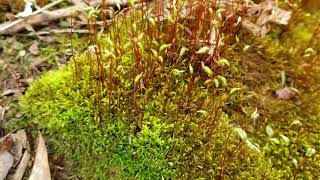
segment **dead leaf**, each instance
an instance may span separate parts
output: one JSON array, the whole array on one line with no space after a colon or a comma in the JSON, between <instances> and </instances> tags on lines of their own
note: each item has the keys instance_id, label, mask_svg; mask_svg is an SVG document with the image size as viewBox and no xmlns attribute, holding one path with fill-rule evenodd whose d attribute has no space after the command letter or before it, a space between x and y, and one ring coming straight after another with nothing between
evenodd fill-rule
<instances>
[{"instance_id":1,"label":"dead leaf","mask_svg":"<svg viewBox=\"0 0 320 180\"><path fill-rule=\"evenodd\" d=\"M14 143L14 145L11 151L15 158L16 162L19 162L22 156L24 148L25 149L27 149L28 143L27 136L25 130L20 130L10 136L12 139Z\"/></svg>"},{"instance_id":2,"label":"dead leaf","mask_svg":"<svg viewBox=\"0 0 320 180\"><path fill-rule=\"evenodd\" d=\"M284 88L276 90L275 94L277 99L288 100L294 97L297 93L293 90L287 87Z\"/></svg>"},{"instance_id":3,"label":"dead leaf","mask_svg":"<svg viewBox=\"0 0 320 180\"><path fill-rule=\"evenodd\" d=\"M38 56L33 58L31 63L30 66L31 67L36 67L44 63L45 61L46 60L42 58Z\"/></svg>"},{"instance_id":4,"label":"dead leaf","mask_svg":"<svg viewBox=\"0 0 320 180\"><path fill-rule=\"evenodd\" d=\"M15 116L17 118L21 118L23 115L23 113L19 112L17 112Z\"/></svg>"},{"instance_id":5,"label":"dead leaf","mask_svg":"<svg viewBox=\"0 0 320 180\"><path fill-rule=\"evenodd\" d=\"M36 155L34 163L31 174L29 180L51 180L50 170L48 160L47 150L45 144L45 143L40 132L37 140L37 146Z\"/></svg>"},{"instance_id":6,"label":"dead leaf","mask_svg":"<svg viewBox=\"0 0 320 180\"><path fill-rule=\"evenodd\" d=\"M288 11L286 11L277 7L273 7L272 11L272 15L270 17L270 21L275 23L283 25L287 25L288 24L292 14L292 12Z\"/></svg>"},{"instance_id":7,"label":"dead leaf","mask_svg":"<svg viewBox=\"0 0 320 180\"><path fill-rule=\"evenodd\" d=\"M25 151L23 156L14 174L10 179L11 180L20 180L22 179L28 165L28 163L31 157L29 152L27 151Z\"/></svg>"},{"instance_id":8,"label":"dead leaf","mask_svg":"<svg viewBox=\"0 0 320 180\"><path fill-rule=\"evenodd\" d=\"M0 152L0 180L1 180L5 179L10 169L13 165L14 161L14 157L7 151L2 151L4 152Z\"/></svg>"},{"instance_id":9,"label":"dead leaf","mask_svg":"<svg viewBox=\"0 0 320 180\"><path fill-rule=\"evenodd\" d=\"M0 59L0 64L1 66L5 64L5 61ZM1 52L0 51L0 53L1 53Z\"/></svg>"},{"instance_id":10,"label":"dead leaf","mask_svg":"<svg viewBox=\"0 0 320 180\"><path fill-rule=\"evenodd\" d=\"M20 78L19 82L24 84L29 85L33 82L34 78L33 77L29 77L31 78L21 79Z\"/></svg>"},{"instance_id":11,"label":"dead leaf","mask_svg":"<svg viewBox=\"0 0 320 180\"><path fill-rule=\"evenodd\" d=\"M56 38L53 36L38 36L39 39L43 41L48 43L52 43L56 41Z\"/></svg>"},{"instance_id":12,"label":"dead leaf","mask_svg":"<svg viewBox=\"0 0 320 180\"><path fill-rule=\"evenodd\" d=\"M276 5L272 2L266 1L268 2L265 2L260 4L262 11L257 20L256 24L259 26L263 26L270 22L272 22L283 25L287 25L291 17L292 12L288 11L286 11L275 6Z\"/></svg>"},{"instance_id":13,"label":"dead leaf","mask_svg":"<svg viewBox=\"0 0 320 180\"><path fill-rule=\"evenodd\" d=\"M276 3L272 1L267 1L262 3L258 4L251 3L247 9L247 17L250 19L255 19L255 21L253 20L245 20L243 24L242 24L244 28L248 29L250 31L256 36L262 37L266 35L270 30L271 29L270 24L270 23L274 23L282 25L286 25L288 24L292 14L292 12L276 7Z\"/></svg>"},{"instance_id":14,"label":"dead leaf","mask_svg":"<svg viewBox=\"0 0 320 180\"><path fill-rule=\"evenodd\" d=\"M24 28L28 31L33 32L35 32L34 28L30 25L29 24L25 24Z\"/></svg>"},{"instance_id":15,"label":"dead leaf","mask_svg":"<svg viewBox=\"0 0 320 180\"><path fill-rule=\"evenodd\" d=\"M13 96L18 96L20 94L20 90L18 89L8 89L6 90L2 93L0 97L4 96L15 95Z\"/></svg>"},{"instance_id":16,"label":"dead leaf","mask_svg":"<svg viewBox=\"0 0 320 180\"><path fill-rule=\"evenodd\" d=\"M15 38L11 38L11 40L10 38L8 42L11 43L11 48L16 50L20 50L24 48L24 45L16 40Z\"/></svg>"},{"instance_id":17,"label":"dead leaf","mask_svg":"<svg viewBox=\"0 0 320 180\"><path fill-rule=\"evenodd\" d=\"M10 108L9 106L5 107L0 106L0 121L1 123L4 119L5 112Z\"/></svg>"},{"instance_id":18,"label":"dead leaf","mask_svg":"<svg viewBox=\"0 0 320 180\"><path fill-rule=\"evenodd\" d=\"M2 152L6 151L11 150L14 144L13 141L10 136L6 136L0 139L0 152Z\"/></svg>"},{"instance_id":19,"label":"dead leaf","mask_svg":"<svg viewBox=\"0 0 320 180\"><path fill-rule=\"evenodd\" d=\"M248 30L255 36L259 36L260 34L260 27L259 27L253 23L248 20L244 20L242 23L242 27Z\"/></svg>"},{"instance_id":20,"label":"dead leaf","mask_svg":"<svg viewBox=\"0 0 320 180\"><path fill-rule=\"evenodd\" d=\"M28 49L29 51L32 55L38 55L39 53L38 42L37 41L33 41L31 45Z\"/></svg>"}]
</instances>

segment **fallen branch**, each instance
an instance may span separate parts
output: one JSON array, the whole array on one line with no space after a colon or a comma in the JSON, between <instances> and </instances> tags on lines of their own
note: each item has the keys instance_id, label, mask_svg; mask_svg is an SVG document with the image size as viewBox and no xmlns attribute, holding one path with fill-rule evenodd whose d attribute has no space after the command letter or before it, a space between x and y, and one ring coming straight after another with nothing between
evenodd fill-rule
<instances>
[{"instance_id":1,"label":"fallen branch","mask_svg":"<svg viewBox=\"0 0 320 180\"><path fill-rule=\"evenodd\" d=\"M1 29L0 27L0 32L6 29L8 29L13 26L22 22L27 18L31 17L44 11L60 3L61 2L65 1L63 0L58 0L56 1L55 1L47 5L42 8L37 10L30 15L30 16L20 19L15 20L11 22L7 22L2 25L0 25Z\"/></svg>"},{"instance_id":2,"label":"fallen branch","mask_svg":"<svg viewBox=\"0 0 320 180\"><path fill-rule=\"evenodd\" d=\"M61 9L52 11L44 11L62 0L59 0L59 1L52 2L54 3L46 6L36 11L31 15L11 22L7 22L2 24L0 24L0 35L6 35L16 33L24 29L25 29L26 26L30 26L42 24L43 22L47 22L56 20L72 16L74 12L78 12L84 8L89 6L94 7L98 5L103 1L99 0L94 0L87 3L77 3L76 5ZM106 0L105 3L106 6L112 6L120 3L125 5L127 3L125 0L121 1L117 0Z\"/></svg>"},{"instance_id":3,"label":"fallen branch","mask_svg":"<svg viewBox=\"0 0 320 180\"><path fill-rule=\"evenodd\" d=\"M29 16L22 19L19 19L13 22L8 25L4 25L4 27L0 29L0 35L10 34L18 32L24 29L26 25L32 26L33 25L37 25L42 23L45 22L53 21L59 19L71 16L73 12L83 8L84 6L85 8L85 3L83 7L82 5L77 5L57 10L53 11L43 12L39 14Z\"/></svg>"}]
</instances>

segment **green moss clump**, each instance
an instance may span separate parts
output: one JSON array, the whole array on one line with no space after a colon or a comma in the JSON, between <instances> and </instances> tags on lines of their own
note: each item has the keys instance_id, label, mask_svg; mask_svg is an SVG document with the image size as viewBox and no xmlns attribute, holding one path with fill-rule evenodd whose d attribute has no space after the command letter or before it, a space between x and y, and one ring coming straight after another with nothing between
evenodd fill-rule
<instances>
[{"instance_id":1,"label":"green moss clump","mask_svg":"<svg viewBox=\"0 0 320 180\"><path fill-rule=\"evenodd\" d=\"M216 114L209 109L225 101L229 96L224 87L211 91L201 84L197 84L192 92L194 98L189 104L205 104L194 109L190 109L184 101L187 88L187 74L182 74L175 69L165 68L164 79L175 77L169 94L166 81L155 79L154 84L135 96L137 102L144 109L136 109L135 104L131 104L134 82L126 76L133 73L133 63L130 53L121 56L121 61L113 75L113 80L118 84L113 93L112 104L105 91L101 100L102 114L97 106L98 100L97 93L99 74L96 64L91 63L97 60L96 56L88 52L83 55L75 58L73 62L60 70L48 73L36 80L21 99L21 107L27 115L28 125L32 124L41 129L54 140L54 146L57 152L62 153L77 164L76 168L82 177L98 179L102 178L135 179L159 179L163 178L194 177L212 178L219 176L219 168L224 162L228 152L237 147L237 153L232 159L232 163L226 164L222 167L235 175L245 172L249 165L257 163L244 160L247 156L257 157L261 156L250 150L240 142L229 123L228 117L220 113ZM214 125L208 118L208 111L216 116L217 120ZM206 98L216 96L215 100ZM206 123L215 127L207 127ZM170 96L170 101L165 100ZM226 150L223 145L228 145ZM255 169L259 169L258 163ZM240 163L243 167L239 168ZM104 73L108 74L108 70Z\"/></svg>"},{"instance_id":2,"label":"green moss clump","mask_svg":"<svg viewBox=\"0 0 320 180\"><path fill-rule=\"evenodd\" d=\"M191 45L184 30L176 27L189 26L188 22L179 22L172 19L154 24L152 19L142 19L138 12L131 12L130 17L113 24L110 32L103 34L93 33L91 40L92 45L81 55L73 58L69 64L59 70L48 73L36 80L21 99L21 106L27 117L26 126L33 125L55 140L51 141L57 153L61 153L74 162L73 169L84 179L230 179L236 177L240 179L262 179L313 178L319 174L312 172L319 168L319 154L312 154L313 148L318 152L319 138L318 132L319 126L319 108L312 99L319 100L318 85L312 84L319 78L315 75L320 68L310 68L308 80L304 78L305 69L298 65L315 63L316 54L305 55L305 44L318 48L319 43L310 41L311 30L305 30L308 34L295 34L296 28L290 28L287 33L276 33L267 37L260 42L265 47L258 50L251 50L245 55L239 51L246 42L242 42L226 51L226 59L207 63L207 55L199 53L198 45ZM301 93L291 100L278 100L271 93L285 86L290 86L298 89ZM206 34L209 28L204 24L199 24L199 34ZM296 42L300 42L299 46L292 46L290 39L294 34ZM286 73L286 78L280 76L282 70ZM171 30L176 30L176 34L169 34ZM306 103L313 106L307 109ZM192 26L188 29L198 29Z\"/></svg>"}]
</instances>

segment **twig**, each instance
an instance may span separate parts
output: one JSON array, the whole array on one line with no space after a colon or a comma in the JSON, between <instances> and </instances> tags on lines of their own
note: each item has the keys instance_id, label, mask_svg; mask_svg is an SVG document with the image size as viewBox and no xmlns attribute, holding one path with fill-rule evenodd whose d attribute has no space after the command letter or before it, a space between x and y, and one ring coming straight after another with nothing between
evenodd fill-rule
<instances>
[{"instance_id":1,"label":"twig","mask_svg":"<svg viewBox=\"0 0 320 180\"><path fill-rule=\"evenodd\" d=\"M53 29L46 31L30 32L32 33L27 34L27 36L34 36L43 35L52 34L67 33L84 33L82 34L88 33L92 33L88 31L90 30L85 29L81 29L75 30L71 28L66 28L68 29Z\"/></svg>"}]
</instances>

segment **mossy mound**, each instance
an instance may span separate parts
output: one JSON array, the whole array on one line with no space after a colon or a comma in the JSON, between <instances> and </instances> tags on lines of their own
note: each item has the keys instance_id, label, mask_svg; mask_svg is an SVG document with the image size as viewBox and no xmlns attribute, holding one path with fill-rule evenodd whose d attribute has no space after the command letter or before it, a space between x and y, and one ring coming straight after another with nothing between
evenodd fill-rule
<instances>
[{"instance_id":1,"label":"mossy mound","mask_svg":"<svg viewBox=\"0 0 320 180\"><path fill-rule=\"evenodd\" d=\"M195 177L203 173L200 169L213 169L203 177L213 177L217 175L213 168L218 166L221 154L224 150L224 145L228 144L234 148L239 143L226 115L221 116L214 133L209 137L215 140L209 146L203 144L200 139L194 137L198 130L198 121L205 120L205 116L200 113L193 118L187 113L177 114L177 107L172 107L164 114L163 109L163 89L152 90L152 96L145 105L140 129L138 131L134 121L138 117L133 117L134 109L113 109L111 113L101 118L97 116L97 108L92 102L96 101L94 95L88 96L88 80L77 80L74 75L75 69L73 63L57 71L48 73L34 82L24 97L21 98L21 108L30 115L28 123L34 124L52 138L58 153L65 153L67 157L76 161L78 165L76 169L80 170L83 177L90 178L116 177L121 178L155 179L182 177ZM248 171L248 167L256 162L246 162L246 156L259 157L263 161L261 156L244 147L239 150L246 154L238 155L238 162L232 162L233 171L234 175L239 175ZM215 96L200 86L195 92L201 93L202 97ZM107 99L102 104L103 109L111 109ZM89 73L89 66L83 65L83 74ZM77 58L78 62L87 60L85 55ZM183 84L177 84L177 90L184 90ZM182 169L194 170L190 172L183 172ZM176 91L171 93L181 94L183 92ZM168 106L176 106L171 101ZM227 133L234 138L226 137ZM207 138L203 133L203 141ZM190 124L188 131L186 125ZM213 102L209 98L207 102ZM176 118L180 119L177 124ZM193 158L196 158L196 163L194 162Z\"/></svg>"},{"instance_id":2,"label":"mossy mound","mask_svg":"<svg viewBox=\"0 0 320 180\"><path fill-rule=\"evenodd\" d=\"M179 22L173 19L155 24L153 19L142 19L138 12L133 12L130 17L118 23L114 23L109 33L102 34L94 33L91 39L92 45L81 55L73 58L69 64L57 71L48 73L36 80L21 99L21 107L26 115L26 124L41 130L52 139L52 144L56 151L67 156L69 160L74 162L73 168L84 179L232 179L266 179L303 178L312 179L318 176L316 171L320 166L319 145L319 107L316 100L320 99L318 91L319 85L314 84L318 78L319 68L317 60L319 43L310 40L315 37L308 34L302 37L293 32L297 30L291 27L283 34L275 32L263 40L252 44L249 50L242 51L244 45L250 43L250 39L239 41L235 45L224 48L226 56L210 63L204 48L190 43L185 32L177 27L189 26L187 22ZM272 94L275 90L288 85L299 90L300 94L289 100L277 100ZM304 77L305 69L299 67L304 64L317 64L308 71L308 77ZM201 28L197 29L202 34L212 27L200 23ZM290 39L294 34L299 45L291 45ZM175 29L176 34L167 33ZM306 103L312 107L308 109ZM226 41L223 46L228 46Z\"/></svg>"}]
</instances>

